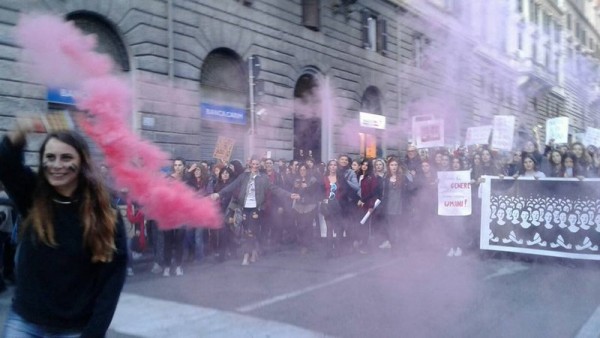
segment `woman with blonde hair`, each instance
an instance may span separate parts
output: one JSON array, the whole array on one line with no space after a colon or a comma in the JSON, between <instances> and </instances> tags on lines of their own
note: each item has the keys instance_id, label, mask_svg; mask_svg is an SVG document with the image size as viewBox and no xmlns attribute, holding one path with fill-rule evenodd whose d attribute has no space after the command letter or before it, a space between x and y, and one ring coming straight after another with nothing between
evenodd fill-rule
<instances>
[{"instance_id":1,"label":"woman with blonde hair","mask_svg":"<svg viewBox=\"0 0 600 338\"><path fill-rule=\"evenodd\" d=\"M26 142L26 133L31 130L31 123L24 122L19 129L4 137L0 145L0 179L15 202L24 220L20 234L16 265L17 282L11 309L7 317L4 328L4 337L31 336L67 336L100 337L105 335L113 316L126 275L127 254L126 239L123 222L119 213L111 206L109 194L95 170L87 144L79 134L71 131L59 131L49 133L40 148L39 168L37 174L24 165L24 150Z\"/></svg>"}]
</instances>

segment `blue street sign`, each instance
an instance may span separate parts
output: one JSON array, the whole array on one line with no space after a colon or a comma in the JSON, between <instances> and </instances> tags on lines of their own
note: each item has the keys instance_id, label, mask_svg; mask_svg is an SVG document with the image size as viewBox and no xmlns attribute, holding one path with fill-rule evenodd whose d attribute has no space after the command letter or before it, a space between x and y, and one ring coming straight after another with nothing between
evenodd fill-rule
<instances>
[{"instance_id":1,"label":"blue street sign","mask_svg":"<svg viewBox=\"0 0 600 338\"><path fill-rule=\"evenodd\" d=\"M68 105L75 105L74 95L74 91L69 89L61 88L47 88L47 101L53 103Z\"/></svg>"},{"instance_id":2,"label":"blue street sign","mask_svg":"<svg viewBox=\"0 0 600 338\"><path fill-rule=\"evenodd\" d=\"M202 119L213 121L242 125L246 125L246 110L241 108L226 106L217 105L206 103L200 103L201 115Z\"/></svg>"}]
</instances>

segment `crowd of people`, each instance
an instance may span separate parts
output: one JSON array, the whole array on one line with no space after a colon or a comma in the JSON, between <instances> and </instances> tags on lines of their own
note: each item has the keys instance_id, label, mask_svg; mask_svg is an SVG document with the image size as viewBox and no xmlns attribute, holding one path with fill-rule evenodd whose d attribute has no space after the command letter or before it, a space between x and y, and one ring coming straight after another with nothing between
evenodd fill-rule
<instances>
[{"instance_id":1,"label":"crowd of people","mask_svg":"<svg viewBox=\"0 0 600 338\"><path fill-rule=\"evenodd\" d=\"M347 154L320 164L310 158L289 160L253 157L244 164L240 161L186 164L183 158L174 159L167 177L187 184L200 195L217 201L224 218L220 229L203 229L183 224L175 229L165 230L144 215L144 207L131 200L125 190L105 188L111 184L106 169L97 173L84 140L74 132L51 132L42 144L37 175L23 163L26 134L33 129L22 126L0 142L0 180L7 190L0 200L5 208L0 210L0 252L4 253L2 272L18 287L4 333L27 331L75 333L92 336L105 332L114 311L126 274L133 275L133 261L148 252L153 259L152 273L182 276L184 261L240 259L243 266L253 264L263 255L285 250L297 250L304 255L311 252L331 258L342 255L365 254L377 250L408 254L416 248L428 248L449 257L461 256L465 250L477 250L479 246L481 204L476 201L478 188L488 174L506 179L560 177L582 180L600 177L600 149L577 142L566 145L545 145L541 151L534 139L525 141L517 152L501 153L484 146L453 149L418 149L410 144L402 154L378 158L351 159ZM438 216L438 172L470 170L474 209L470 216ZM491 227L491 242L514 242L518 245L561 247L565 250L598 251L598 246L588 240L572 247L568 243L572 238L532 236L521 244L517 233L500 236L508 197L503 197L490 207L492 215L497 219ZM519 217L506 218L536 225L558 220L557 227L577 228L578 216L587 228L593 218L589 213L551 214L549 205L545 210L520 211ZM73 301L66 304L60 295L74 291L63 286L76 284L78 297L66 297ZM54 293L39 292L48 280L52 280ZM17 242L19 259L13 261ZM592 208L586 204L581 210Z\"/></svg>"},{"instance_id":2,"label":"crowd of people","mask_svg":"<svg viewBox=\"0 0 600 338\"><path fill-rule=\"evenodd\" d=\"M161 231L152 220L147 220L145 230L139 227L145 222L137 221L138 226L134 228L134 247L139 247L140 232L145 232L143 242L153 249L154 261L152 272L170 276L174 265L176 275L183 275L183 262L206 259L221 261L229 259L240 259L242 265L253 264L262 255L288 248L298 250L303 254L324 251L324 256L331 257L353 253L365 254L375 250L388 250L393 253L410 252L411 245L434 248L449 256L461 256L465 251L479 248L480 206L476 199L477 191L484 175L498 176L513 179L520 177L572 177L581 179L600 176L600 149L577 142L567 145L546 145L542 150L532 138L523 142L520 150L500 153L485 146L480 146L450 150L445 148L420 150L411 145L399 156L391 155L385 158L353 159L346 154L325 163L317 163L311 158L292 160L253 157L245 164L236 159L228 163L210 163L206 161L187 165L181 157L173 161L170 177L187 183L203 196L209 196L218 201L223 215L223 227L215 231L182 226L179 230ZM474 202L474 208L471 216L447 217L437 216L437 171L470 170ZM132 204L130 200L127 214L132 221Z\"/></svg>"}]
</instances>

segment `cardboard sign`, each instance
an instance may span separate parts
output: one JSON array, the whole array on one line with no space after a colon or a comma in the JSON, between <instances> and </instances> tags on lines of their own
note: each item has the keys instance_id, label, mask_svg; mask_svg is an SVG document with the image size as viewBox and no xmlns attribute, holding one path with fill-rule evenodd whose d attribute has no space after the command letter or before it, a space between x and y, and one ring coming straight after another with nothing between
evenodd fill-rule
<instances>
[{"instance_id":1,"label":"cardboard sign","mask_svg":"<svg viewBox=\"0 0 600 338\"><path fill-rule=\"evenodd\" d=\"M235 143L235 139L219 136L217 141L213 155L213 158L219 159L224 162L228 162L231 158L233 147Z\"/></svg>"}]
</instances>

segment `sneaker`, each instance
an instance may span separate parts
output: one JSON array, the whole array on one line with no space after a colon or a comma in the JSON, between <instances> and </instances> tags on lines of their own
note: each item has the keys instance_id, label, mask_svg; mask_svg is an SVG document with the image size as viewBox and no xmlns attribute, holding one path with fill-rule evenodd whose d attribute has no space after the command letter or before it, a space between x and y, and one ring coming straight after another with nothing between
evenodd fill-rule
<instances>
[{"instance_id":1,"label":"sneaker","mask_svg":"<svg viewBox=\"0 0 600 338\"><path fill-rule=\"evenodd\" d=\"M460 256L462 255L462 251L460 247L457 247L455 251L455 255L454 253L455 256Z\"/></svg>"},{"instance_id":2,"label":"sneaker","mask_svg":"<svg viewBox=\"0 0 600 338\"><path fill-rule=\"evenodd\" d=\"M176 269L176 276L183 276L183 270L181 266L177 266Z\"/></svg>"},{"instance_id":3,"label":"sneaker","mask_svg":"<svg viewBox=\"0 0 600 338\"><path fill-rule=\"evenodd\" d=\"M158 263L154 263L152 268L151 271L152 273L157 274L163 271L163 270L159 264Z\"/></svg>"},{"instance_id":4,"label":"sneaker","mask_svg":"<svg viewBox=\"0 0 600 338\"><path fill-rule=\"evenodd\" d=\"M386 241L382 243L379 247L381 249L389 249L391 248L391 244L388 239L387 241L386 239Z\"/></svg>"},{"instance_id":5,"label":"sneaker","mask_svg":"<svg viewBox=\"0 0 600 338\"><path fill-rule=\"evenodd\" d=\"M163 277L169 277L170 275L170 267L169 269L168 267L164 269L163 272Z\"/></svg>"},{"instance_id":6,"label":"sneaker","mask_svg":"<svg viewBox=\"0 0 600 338\"><path fill-rule=\"evenodd\" d=\"M134 276L134 272L132 268L130 267L128 267L127 270L127 276Z\"/></svg>"},{"instance_id":7,"label":"sneaker","mask_svg":"<svg viewBox=\"0 0 600 338\"><path fill-rule=\"evenodd\" d=\"M447 254L448 257L453 257L455 254L454 248L451 248L449 252Z\"/></svg>"},{"instance_id":8,"label":"sneaker","mask_svg":"<svg viewBox=\"0 0 600 338\"><path fill-rule=\"evenodd\" d=\"M247 266L245 265L249 265L249 259L250 255L247 253L245 253L243 258L242 265Z\"/></svg>"}]
</instances>

